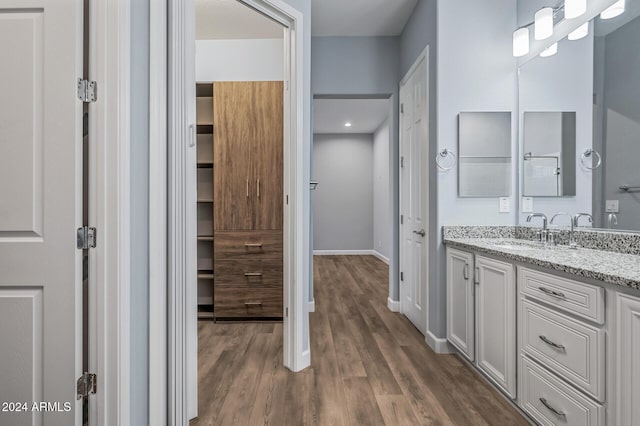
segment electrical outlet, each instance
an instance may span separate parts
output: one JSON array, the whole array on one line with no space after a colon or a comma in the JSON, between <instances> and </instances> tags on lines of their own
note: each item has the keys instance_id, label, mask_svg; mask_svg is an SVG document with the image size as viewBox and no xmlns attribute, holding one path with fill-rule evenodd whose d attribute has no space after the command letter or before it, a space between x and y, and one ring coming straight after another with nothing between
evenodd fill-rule
<instances>
[{"instance_id":1,"label":"electrical outlet","mask_svg":"<svg viewBox=\"0 0 640 426\"><path fill-rule=\"evenodd\" d=\"M508 213L511 211L510 200L508 197L501 197L500 200L499 209L500 213Z\"/></svg>"},{"instance_id":2,"label":"electrical outlet","mask_svg":"<svg viewBox=\"0 0 640 426\"><path fill-rule=\"evenodd\" d=\"M619 200L606 200L605 208L607 213L619 213Z\"/></svg>"},{"instance_id":3,"label":"electrical outlet","mask_svg":"<svg viewBox=\"0 0 640 426\"><path fill-rule=\"evenodd\" d=\"M525 213L532 213L533 211L533 198L531 197L523 197L522 202L522 212Z\"/></svg>"}]
</instances>

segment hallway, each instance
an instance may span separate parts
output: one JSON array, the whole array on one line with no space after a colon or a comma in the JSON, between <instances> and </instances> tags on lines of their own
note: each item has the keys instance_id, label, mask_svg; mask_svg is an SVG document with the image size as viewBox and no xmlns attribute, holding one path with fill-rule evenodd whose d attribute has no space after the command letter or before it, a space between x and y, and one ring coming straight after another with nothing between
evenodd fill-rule
<instances>
[{"instance_id":1,"label":"hallway","mask_svg":"<svg viewBox=\"0 0 640 426\"><path fill-rule=\"evenodd\" d=\"M451 424L466 425L526 425L526 421L492 388L480 378L478 374L454 355L436 355L426 345L423 337L403 316L390 312L386 306L388 287L388 266L373 256L316 256L314 260L316 311L310 315L312 360L310 368L296 375L282 367L282 325L271 323L240 324L199 322L199 419L192 421L191 425L267 424L272 425L383 425Z\"/></svg>"}]
</instances>

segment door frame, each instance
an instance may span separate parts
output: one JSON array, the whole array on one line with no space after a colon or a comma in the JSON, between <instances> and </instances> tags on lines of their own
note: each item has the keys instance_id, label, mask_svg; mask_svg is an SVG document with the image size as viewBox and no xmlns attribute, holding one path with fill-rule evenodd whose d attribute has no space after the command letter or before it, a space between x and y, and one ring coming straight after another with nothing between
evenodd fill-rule
<instances>
[{"instance_id":1,"label":"door frame","mask_svg":"<svg viewBox=\"0 0 640 426\"><path fill-rule=\"evenodd\" d=\"M193 48L186 43L196 33L192 1L166 0L152 3L150 13L150 66L151 72L150 151L150 234L153 238L150 255L150 271L153 280L150 285L150 359L149 406L150 424L187 424L189 415L188 400L197 396L189 394L187 375L187 327L192 324L187 307L189 285L186 267L191 261L186 254L189 242L185 241L187 226L186 208L170 201L184 199L189 188L186 175L190 130L195 123L195 113L191 118L185 106L195 94L195 87L186 87L196 80L190 57L194 55ZM304 316L308 314L304 291L309 279L305 265L308 260L308 239L305 233L305 192L310 190L304 178L304 63L303 14L282 0L237 0L285 26L285 68L287 92L285 98L285 143L284 190L289 202L284 207L284 309L288 309L289 316L284 315L284 365L294 372L310 366L310 352L303 336Z\"/></svg>"},{"instance_id":2,"label":"door frame","mask_svg":"<svg viewBox=\"0 0 640 426\"><path fill-rule=\"evenodd\" d=\"M429 82L429 46L427 45L399 83L399 103L402 104L402 90L408 81L416 72L422 62L425 62L425 67L426 73L423 77L427 91L427 100L424 112L425 116L424 119L427 124L427 139L426 144L427 154L427 158L431 159L430 134L430 95L431 97ZM402 172L403 140L402 111L400 111L399 124L399 152L397 168L398 172L398 189L399 193L398 216L402 215L403 197ZM430 290L429 273L429 257L430 253L429 246L429 240L425 240L425 263L427 267L427 278L424 291L424 302L426 318L425 321L425 340L429 335L429 294ZM402 283L400 276L404 258L402 224L398 220L398 233L400 242L399 246L398 267L398 279L399 287L398 291L399 301L398 311L403 313ZM431 229L430 225L432 220L429 210L430 202L429 200L430 194L427 192L427 218L426 222L427 226L427 232ZM429 190L429 183L427 180L426 185L427 191ZM433 236L427 234L429 239ZM425 165L429 168L430 164ZM428 172L426 176L430 176Z\"/></svg>"},{"instance_id":3,"label":"door frame","mask_svg":"<svg viewBox=\"0 0 640 426\"><path fill-rule=\"evenodd\" d=\"M130 21L131 3L117 0L89 0L89 30L85 37L90 37L89 56L89 79L98 82L98 101L89 104L89 137L91 149L89 159L89 225L98 228L97 247L89 251L89 281L90 285L89 312L89 371L98 375L98 391L91 399L89 406L89 423L99 425L130 424L130 182L130 54L131 50Z\"/></svg>"}]
</instances>

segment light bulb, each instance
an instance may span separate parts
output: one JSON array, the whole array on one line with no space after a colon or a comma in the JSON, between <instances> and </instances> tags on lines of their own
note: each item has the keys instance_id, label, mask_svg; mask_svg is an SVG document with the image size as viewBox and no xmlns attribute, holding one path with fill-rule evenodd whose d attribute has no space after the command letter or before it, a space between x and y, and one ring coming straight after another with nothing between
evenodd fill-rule
<instances>
[{"instance_id":1,"label":"light bulb","mask_svg":"<svg viewBox=\"0 0 640 426\"><path fill-rule=\"evenodd\" d=\"M352 127L352 123L350 122L345 122L345 127Z\"/></svg>"},{"instance_id":2,"label":"light bulb","mask_svg":"<svg viewBox=\"0 0 640 426\"><path fill-rule=\"evenodd\" d=\"M513 33L513 57L519 57L524 56L529 53L529 28L520 28Z\"/></svg>"},{"instance_id":3,"label":"light bulb","mask_svg":"<svg viewBox=\"0 0 640 426\"><path fill-rule=\"evenodd\" d=\"M589 33L589 22L586 22L586 23L582 25L568 35L568 39L573 41L582 39L582 38L586 37Z\"/></svg>"},{"instance_id":4,"label":"light bulb","mask_svg":"<svg viewBox=\"0 0 640 426\"><path fill-rule=\"evenodd\" d=\"M558 43L554 43L554 44L545 49L540 55L540 57L548 57L552 56L556 54L558 50Z\"/></svg>"},{"instance_id":5,"label":"light bulb","mask_svg":"<svg viewBox=\"0 0 640 426\"><path fill-rule=\"evenodd\" d=\"M536 12L534 22L534 30L536 40L543 40L548 38L552 36L553 32L553 26L554 22L553 13L553 8L549 7L545 7Z\"/></svg>"},{"instance_id":6,"label":"light bulb","mask_svg":"<svg viewBox=\"0 0 640 426\"><path fill-rule=\"evenodd\" d=\"M587 0L565 0L565 19L573 19L578 17L582 15L586 12L587 8Z\"/></svg>"},{"instance_id":7,"label":"light bulb","mask_svg":"<svg viewBox=\"0 0 640 426\"><path fill-rule=\"evenodd\" d=\"M603 11L600 15L601 19L605 20L614 18L620 15L625 12L625 0L619 0L611 6Z\"/></svg>"}]
</instances>

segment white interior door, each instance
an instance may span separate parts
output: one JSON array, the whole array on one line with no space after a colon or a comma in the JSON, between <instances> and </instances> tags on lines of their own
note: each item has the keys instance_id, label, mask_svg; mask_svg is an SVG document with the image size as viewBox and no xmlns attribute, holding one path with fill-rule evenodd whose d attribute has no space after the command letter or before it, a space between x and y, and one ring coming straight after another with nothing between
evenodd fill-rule
<instances>
[{"instance_id":1,"label":"white interior door","mask_svg":"<svg viewBox=\"0 0 640 426\"><path fill-rule=\"evenodd\" d=\"M76 95L76 79L82 75L82 0L0 0L0 49L2 56L0 71L0 223L0 404L0 425L32 425L65 426L81 424L81 403L76 401L76 380L81 374L82 251L76 249L76 229L82 225L82 104ZM33 402L50 402L46 411L33 410Z\"/></svg>"},{"instance_id":2,"label":"white interior door","mask_svg":"<svg viewBox=\"0 0 640 426\"><path fill-rule=\"evenodd\" d=\"M401 168L400 167L401 238L400 257L401 273L400 290L401 310L423 334L426 334L427 319L428 265L428 243L430 236L428 232L428 208L429 186L428 178L429 164L428 109L428 77L427 56L423 54L404 81L400 88L401 111L400 123L401 127L400 144Z\"/></svg>"}]
</instances>

